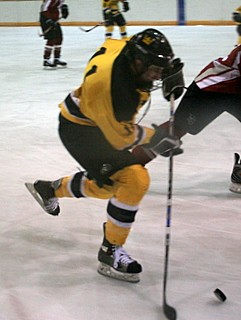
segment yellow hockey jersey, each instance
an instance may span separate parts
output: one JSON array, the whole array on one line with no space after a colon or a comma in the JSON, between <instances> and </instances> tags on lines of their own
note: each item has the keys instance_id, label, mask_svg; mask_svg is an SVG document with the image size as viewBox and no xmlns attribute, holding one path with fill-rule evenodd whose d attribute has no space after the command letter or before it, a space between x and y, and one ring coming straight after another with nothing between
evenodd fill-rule
<instances>
[{"instance_id":1,"label":"yellow hockey jersey","mask_svg":"<svg viewBox=\"0 0 241 320\"><path fill-rule=\"evenodd\" d=\"M119 2L123 3L125 1L121 0L102 0L102 8L104 9L108 8L111 9L112 13L114 11L119 11Z\"/></svg>"},{"instance_id":2,"label":"yellow hockey jersey","mask_svg":"<svg viewBox=\"0 0 241 320\"><path fill-rule=\"evenodd\" d=\"M81 86L70 94L60 105L62 115L69 120L80 125L96 126L100 128L105 137L113 147L120 150L132 148L134 145L148 143L155 130L135 124L135 118L138 111L147 101L150 95L148 91L139 90L135 78L125 55L121 54L126 44L126 40L108 39L90 59L85 70L83 82Z\"/></svg>"}]
</instances>

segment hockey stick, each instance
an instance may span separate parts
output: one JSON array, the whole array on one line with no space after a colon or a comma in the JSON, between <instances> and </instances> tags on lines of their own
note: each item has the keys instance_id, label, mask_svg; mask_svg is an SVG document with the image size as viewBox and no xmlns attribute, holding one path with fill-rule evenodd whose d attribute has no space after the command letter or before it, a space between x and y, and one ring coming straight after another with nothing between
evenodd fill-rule
<instances>
[{"instance_id":1,"label":"hockey stick","mask_svg":"<svg viewBox=\"0 0 241 320\"><path fill-rule=\"evenodd\" d=\"M102 22L100 23L99 23L92 27L88 29L85 29L81 27L79 27L80 30L84 32L89 32L100 26L103 26L105 24Z\"/></svg>"},{"instance_id":2,"label":"hockey stick","mask_svg":"<svg viewBox=\"0 0 241 320\"><path fill-rule=\"evenodd\" d=\"M79 27L80 30L84 32L89 32L100 26L106 25L105 24L105 22L101 22L92 27L88 29L85 29L81 27ZM124 11L119 11L122 12L126 12Z\"/></svg>"},{"instance_id":3,"label":"hockey stick","mask_svg":"<svg viewBox=\"0 0 241 320\"><path fill-rule=\"evenodd\" d=\"M44 37L53 27L54 26L50 26L50 27L43 32L44 33L39 33L39 37Z\"/></svg>"},{"instance_id":4,"label":"hockey stick","mask_svg":"<svg viewBox=\"0 0 241 320\"><path fill-rule=\"evenodd\" d=\"M171 224L172 197L172 193L173 171L173 151L171 150L169 154L169 174L168 183L167 206L166 223L165 244L165 257L164 266L163 289L163 306L162 304L163 311L167 319L172 320L176 320L177 316L177 312L176 311L172 306L168 305L166 295L167 288L168 268L169 255L170 243L171 234L170 230ZM171 94L170 106L169 133L172 136L174 133L174 96L175 95Z\"/></svg>"}]
</instances>

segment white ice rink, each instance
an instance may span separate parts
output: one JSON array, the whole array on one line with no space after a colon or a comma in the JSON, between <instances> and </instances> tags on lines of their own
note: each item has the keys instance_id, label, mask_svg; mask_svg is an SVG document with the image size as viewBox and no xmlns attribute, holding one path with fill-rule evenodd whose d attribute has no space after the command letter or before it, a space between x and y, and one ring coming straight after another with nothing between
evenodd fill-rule
<instances>
[{"instance_id":1,"label":"white ice rink","mask_svg":"<svg viewBox=\"0 0 241 320\"><path fill-rule=\"evenodd\" d=\"M104 29L100 27L88 33L81 32L78 27L63 27L64 38L62 59L68 61L68 68L48 71L42 69L43 39L38 36L39 27L20 28L2 27L0 31L0 81L0 154L2 175L0 182L1 195L0 228L0 320L165 320L162 310L162 293L168 169L168 159L160 157L148 165L152 180L150 189L143 201L131 234L125 246L126 250L144 266L139 284L130 284L103 277L96 272L98 251L102 238L102 223L106 217L105 213L106 201L90 199L61 199L61 216L55 217L45 214L24 187L24 182L39 179L55 179L75 172L78 166L63 147L57 134L58 118L58 104L70 91L81 83L85 64L104 38ZM183 140L184 154L174 158L174 179L171 230L171 241L167 295L168 303L177 309L179 320L241 320L241 196L228 191L235 152L240 153L240 123L228 114L224 114L196 136L185 136ZM234 46L237 36L235 27L174 27L156 27L165 34L172 45L177 57L181 57L185 64L184 69L186 84L190 84L194 76L211 60L229 53ZM148 125L165 121L169 116L169 104L163 99L161 89L153 93L152 106L142 123ZM212 292L218 287L228 296L225 303L219 302ZM129 36L147 27L128 27Z\"/></svg>"}]
</instances>

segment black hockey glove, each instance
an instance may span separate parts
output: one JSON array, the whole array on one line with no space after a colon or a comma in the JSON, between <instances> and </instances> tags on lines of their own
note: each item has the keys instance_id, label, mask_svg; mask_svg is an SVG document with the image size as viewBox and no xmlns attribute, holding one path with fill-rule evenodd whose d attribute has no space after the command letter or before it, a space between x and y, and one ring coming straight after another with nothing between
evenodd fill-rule
<instances>
[{"instance_id":1,"label":"black hockey glove","mask_svg":"<svg viewBox=\"0 0 241 320\"><path fill-rule=\"evenodd\" d=\"M67 18L69 14L68 5L67 4L63 4L61 7L61 10L62 18L66 19Z\"/></svg>"},{"instance_id":2,"label":"black hockey glove","mask_svg":"<svg viewBox=\"0 0 241 320\"><path fill-rule=\"evenodd\" d=\"M123 11L126 12L130 10L129 3L126 1L124 1L123 4Z\"/></svg>"},{"instance_id":3,"label":"black hockey glove","mask_svg":"<svg viewBox=\"0 0 241 320\"><path fill-rule=\"evenodd\" d=\"M162 79L162 90L164 98L168 101L170 101L171 94L175 94L174 95L175 100L179 98L182 95L184 87L184 79L182 70L184 65L179 58L175 58L177 59L174 59L171 66L166 68L163 70Z\"/></svg>"},{"instance_id":4,"label":"black hockey glove","mask_svg":"<svg viewBox=\"0 0 241 320\"><path fill-rule=\"evenodd\" d=\"M241 14L237 12L233 12L232 15L233 22L234 21L240 23L241 23Z\"/></svg>"},{"instance_id":5,"label":"black hockey glove","mask_svg":"<svg viewBox=\"0 0 241 320\"><path fill-rule=\"evenodd\" d=\"M152 126L155 128L155 132L150 141L148 144L143 145L144 148L149 149L156 155L161 155L165 157L167 157L168 156L170 151L173 150L173 155L177 155L178 154L183 153L183 151L180 147L182 143L180 139L178 137L169 135L166 130L161 127L159 127L155 125Z\"/></svg>"}]
</instances>

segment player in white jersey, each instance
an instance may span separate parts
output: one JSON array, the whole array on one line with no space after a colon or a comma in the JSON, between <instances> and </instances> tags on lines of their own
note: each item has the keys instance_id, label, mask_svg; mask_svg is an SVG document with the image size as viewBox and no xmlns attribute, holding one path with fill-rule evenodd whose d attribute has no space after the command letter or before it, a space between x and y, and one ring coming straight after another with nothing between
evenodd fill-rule
<instances>
[{"instance_id":1,"label":"player in white jersey","mask_svg":"<svg viewBox=\"0 0 241 320\"><path fill-rule=\"evenodd\" d=\"M239 121L241 121L241 44L235 48L226 56L215 59L202 69L188 88L181 100L175 112L175 135L181 138L187 133L194 135L198 134L202 130L224 112L227 112L233 116ZM231 177L230 191L236 192L241 194L241 164L239 155L235 152L235 158L233 170ZM133 150L135 155L142 159L144 165L156 156L147 151L143 147L139 146ZM168 130L169 121L160 126Z\"/></svg>"}]
</instances>

